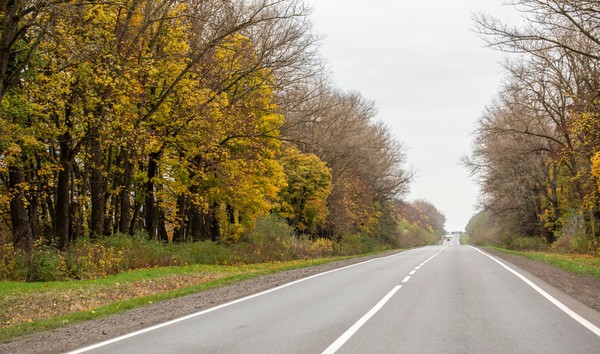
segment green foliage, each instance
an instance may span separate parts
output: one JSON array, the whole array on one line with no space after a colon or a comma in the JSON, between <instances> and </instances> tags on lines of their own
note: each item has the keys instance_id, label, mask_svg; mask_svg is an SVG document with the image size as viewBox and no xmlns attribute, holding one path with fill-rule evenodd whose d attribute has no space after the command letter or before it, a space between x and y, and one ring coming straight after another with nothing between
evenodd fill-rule
<instances>
[{"instance_id":1,"label":"green foliage","mask_svg":"<svg viewBox=\"0 0 600 354\"><path fill-rule=\"evenodd\" d=\"M600 279L600 257L592 255L570 254L560 254L548 252L518 251L494 248L500 251L515 255L521 256L553 265L571 273L589 276Z\"/></svg>"},{"instance_id":2,"label":"green foliage","mask_svg":"<svg viewBox=\"0 0 600 354\"><path fill-rule=\"evenodd\" d=\"M280 161L284 168L287 184L279 193L281 204L277 211L282 216L288 219L293 226L302 233L315 233L317 226L324 224L329 212L326 201L331 191L331 174L325 163L313 154L304 154L294 148L288 148Z\"/></svg>"},{"instance_id":3,"label":"green foliage","mask_svg":"<svg viewBox=\"0 0 600 354\"><path fill-rule=\"evenodd\" d=\"M400 223L398 232L399 236L399 244L401 248L407 248L423 246L437 244L439 243L439 237L436 233L431 230L424 229L423 227L404 221Z\"/></svg>"},{"instance_id":4,"label":"green foliage","mask_svg":"<svg viewBox=\"0 0 600 354\"><path fill-rule=\"evenodd\" d=\"M502 241L499 229L492 220L489 212L484 211L476 214L469 221L465 230L468 236L470 245L502 245Z\"/></svg>"},{"instance_id":5,"label":"green foliage","mask_svg":"<svg viewBox=\"0 0 600 354\"><path fill-rule=\"evenodd\" d=\"M88 239L84 239L77 242L71 246L71 250L68 254L68 263L70 267L69 271L72 277L78 279L87 279L105 276L118 273L128 268L124 256L124 252L122 248L118 248L106 242L93 242Z\"/></svg>"},{"instance_id":6,"label":"green foliage","mask_svg":"<svg viewBox=\"0 0 600 354\"><path fill-rule=\"evenodd\" d=\"M543 238L539 237L515 237L507 240L509 250L510 249L516 250L539 251L546 250L548 247Z\"/></svg>"},{"instance_id":7,"label":"green foliage","mask_svg":"<svg viewBox=\"0 0 600 354\"><path fill-rule=\"evenodd\" d=\"M357 233L355 234L351 234L343 235L340 239L334 246L335 253L339 255L350 255L368 253L384 250L389 248L389 245L385 244L374 238L363 234Z\"/></svg>"},{"instance_id":8,"label":"green foliage","mask_svg":"<svg viewBox=\"0 0 600 354\"><path fill-rule=\"evenodd\" d=\"M306 240L296 237L294 227L288 225L286 221L274 215L269 215L258 218L255 229L245 234L242 238L240 243L234 246L235 260L246 263L276 261L303 258L304 255L308 255Z\"/></svg>"},{"instance_id":9,"label":"green foliage","mask_svg":"<svg viewBox=\"0 0 600 354\"><path fill-rule=\"evenodd\" d=\"M36 247L30 256L18 252L17 264L21 263L21 266L16 266L21 272L25 271L25 279L29 281L55 281L64 279L68 276L67 269L67 263L64 255L52 247L42 245Z\"/></svg>"}]
</instances>

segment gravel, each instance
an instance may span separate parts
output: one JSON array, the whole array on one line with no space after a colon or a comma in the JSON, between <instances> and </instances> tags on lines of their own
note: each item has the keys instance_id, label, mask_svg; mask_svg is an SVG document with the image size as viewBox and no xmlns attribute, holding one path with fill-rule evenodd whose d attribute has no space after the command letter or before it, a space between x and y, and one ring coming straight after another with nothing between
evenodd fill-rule
<instances>
[{"instance_id":1,"label":"gravel","mask_svg":"<svg viewBox=\"0 0 600 354\"><path fill-rule=\"evenodd\" d=\"M105 318L85 322L42 333L21 337L10 343L0 343L0 353L60 353L79 348L112 338L222 304L305 277L367 260L400 252L394 251L388 253L365 257L334 262L314 267L291 270L258 277L231 285L221 287L139 308ZM509 255L491 250L486 251L504 259L520 268L525 270L578 300L591 308L600 311L600 280L591 277L577 276L543 263L517 256Z\"/></svg>"}]
</instances>

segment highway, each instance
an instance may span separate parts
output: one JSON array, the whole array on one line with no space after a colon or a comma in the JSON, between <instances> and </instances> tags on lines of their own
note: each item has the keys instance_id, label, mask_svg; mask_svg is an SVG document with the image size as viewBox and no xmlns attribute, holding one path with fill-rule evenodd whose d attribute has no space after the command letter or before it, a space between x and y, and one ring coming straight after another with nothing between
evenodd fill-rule
<instances>
[{"instance_id":1,"label":"highway","mask_svg":"<svg viewBox=\"0 0 600 354\"><path fill-rule=\"evenodd\" d=\"M454 239L441 245L415 249L384 258L380 258L304 279L246 298L74 352L103 353L436 353L600 353L600 314L535 279L521 277L521 272L509 269L491 257L470 246L461 246Z\"/></svg>"}]
</instances>

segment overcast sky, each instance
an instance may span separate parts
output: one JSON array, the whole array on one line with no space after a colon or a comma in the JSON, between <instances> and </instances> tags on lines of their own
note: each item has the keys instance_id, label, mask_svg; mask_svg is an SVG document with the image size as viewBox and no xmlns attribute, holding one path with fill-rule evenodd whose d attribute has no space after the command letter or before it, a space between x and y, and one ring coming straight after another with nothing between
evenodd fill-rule
<instances>
[{"instance_id":1,"label":"overcast sky","mask_svg":"<svg viewBox=\"0 0 600 354\"><path fill-rule=\"evenodd\" d=\"M497 92L502 78L500 66L503 55L485 47L483 42L473 31L472 14L480 12L496 15L501 18L510 18L512 9L500 5L503 0L433 0L427 1L367 0L306 0L313 8L312 18L315 31L324 37L321 50L333 72L335 85L339 88L359 92L366 98L374 101L378 109L378 119L384 121L396 136L407 148L408 166L414 168L416 174L408 200L424 199L434 204L446 217L446 231L463 230L470 218L476 211L479 190L459 160L470 152L474 127L484 108Z\"/></svg>"}]
</instances>

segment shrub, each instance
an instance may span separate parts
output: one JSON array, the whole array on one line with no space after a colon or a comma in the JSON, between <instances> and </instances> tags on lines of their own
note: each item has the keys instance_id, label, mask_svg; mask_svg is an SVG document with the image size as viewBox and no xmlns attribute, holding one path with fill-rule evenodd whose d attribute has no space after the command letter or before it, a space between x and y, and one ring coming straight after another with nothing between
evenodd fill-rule
<instances>
[{"instance_id":1,"label":"shrub","mask_svg":"<svg viewBox=\"0 0 600 354\"><path fill-rule=\"evenodd\" d=\"M16 263L16 256L14 248L12 243L8 243L6 244L0 244L0 279L15 279Z\"/></svg>"},{"instance_id":2,"label":"shrub","mask_svg":"<svg viewBox=\"0 0 600 354\"><path fill-rule=\"evenodd\" d=\"M289 226L286 221L273 215L267 215L257 219L255 228L241 236L241 242L232 246L234 255L234 260L245 263L253 263L260 262L277 261L293 259L298 256L297 245L303 241L295 238L293 227Z\"/></svg>"},{"instance_id":3,"label":"shrub","mask_svg":"<svg viewBox=\"0 0 600 354\"><path fill-rule=\"evenodd\" d=\"M124 252L114 247L107 242L94 242L88 239L83 239L77 241L71 248L68 257L69 270L72 277L80 279L86 279L100 277L115 274L127 268L124 259Z\"/></svg>"},{"instance_id":4,"label":"shrub","mask_svg":"<svg viewBox=\"0 0 600 354\"><path fill-rule=\"evenodd\" d=\"M540 237L516 237L508 240L508 248L516 250L521 250L538 251L546 249L546 245L544 240Z\"/></svg>"},{"instance_id":5,"label":"shrub","mask_svg":"<svg viewBox=\"0 0 600 354\"><path fill-rule=\"evenodd\" d=\"M67 277L67 265L65 257L57 250L51 247L43 245L36 245L31 255L27 255L17 254L17 264L21 263L20 267L25 270L25 278L29 281L54 281L61 280Z\"/></svg>"},{"instance_id":6,"label":"shrub","mask_svg":"<svg viewBox=\"0 0 600 354\"><path fill-rule=\"evenodd\" d=\"M192 264L229 264L232 257L231 248L213 241L206 241L201 241L203 242L186 243L170 246L177 256L183 263Z\"/></svg>"},{"instance_id":7,"label":"shrub","mask_svg":"<svg viewBox=\"0 0 600 354\"><path fill-rule=\"evenodd\" d=\"M186 264L174 251L175 247L156 240L150 240L146 233L140 233L133 236L119 234L107 238L102 241L119 251L123 252L123 269L136 269L149 268L161 266L170 266Z\"/></svg>"},{"instance_id":8,"label":"shrub","mask_svg":"<svg viewBox=\"0 0 600 354\"><path fill-rule=\"evenodd\" d=\"M334 251L334 241L329 239L319 238L312 242L310 247L311 255L314 257L328 257L333 255Z\"/></svg>"},{"instance_id":9,"label":"shrub","mask_svg":"<svg viewBox=\"0 0 600 354\"><path fill-rule=\"evenodd\" d=\"M389 248L383 243L377 239L361 233L355 234L349 234L343 235L340 239L334 246L335 254L338 255L353 255L373 252Z\"/></svg>"}]
</instances>

